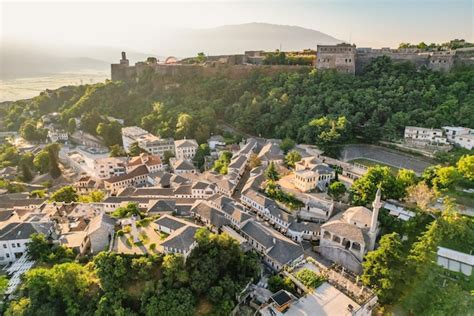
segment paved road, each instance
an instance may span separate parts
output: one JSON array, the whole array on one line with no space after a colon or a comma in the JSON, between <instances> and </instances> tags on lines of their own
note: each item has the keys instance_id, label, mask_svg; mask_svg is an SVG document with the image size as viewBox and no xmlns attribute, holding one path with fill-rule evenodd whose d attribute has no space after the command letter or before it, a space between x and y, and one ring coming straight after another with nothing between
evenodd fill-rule
<instances>
[{"instance_id":1,"label":"paved road","mask_svg":"<svg viewBox=\"0 0 474 316\"><path fill-rule=\"evenodd\" d=\"M415 156L378 146L366 144L353 144L344 146L344 148L341 152L340 156L343 161L349 161L362 158L372 160L378 162L398 168L413 169L416 173L420 174L429 166L433 164L430 160L423 157Z\"/></svg>"}]
</instances>

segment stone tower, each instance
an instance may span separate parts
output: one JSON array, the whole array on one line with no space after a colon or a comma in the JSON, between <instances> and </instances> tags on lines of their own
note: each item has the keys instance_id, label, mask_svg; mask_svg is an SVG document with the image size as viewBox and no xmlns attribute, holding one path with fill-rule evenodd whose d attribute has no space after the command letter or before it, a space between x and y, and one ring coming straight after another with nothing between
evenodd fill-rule
<instances>
[{"instance_id":1,"label":"stone tower","mask_svg":"<svg viewBox=\"0 0 474 316\"><path fill-rule=\"evenodd\" d=\"M126 57L126 52L122 52L121 55L122 57L120 61L120 64L123 65L129 66L129 61Z\"/></svg>"},{"instance_id":2,"label":"stone tower","mask_svg":"<svg viewBox=\"0 0 474 316\"><path fill-rule=\"evenodd\" d=\"M368 233L370 238L369 251L373 250L375 247L375 242L377 234L378 228L378 217L379 211L382 206L381 197L381 187L380 184L376 193L375 199L372 205L373 207L370 228Z\"/></svg>"}]
</instances>

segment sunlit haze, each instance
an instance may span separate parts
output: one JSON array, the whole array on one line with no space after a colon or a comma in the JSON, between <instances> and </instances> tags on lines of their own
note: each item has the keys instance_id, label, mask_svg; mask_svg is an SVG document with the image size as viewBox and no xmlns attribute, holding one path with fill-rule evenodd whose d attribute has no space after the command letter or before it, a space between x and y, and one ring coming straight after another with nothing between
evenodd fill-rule
<instances>
[{"instance_id":1,"label":"sunlit haze","mask_svg":"<svg viewBox=\"0 0 474 316\"><path fill-rule=\"evenodd\" d=\"M180 42L176 30L207 28L225 25L258 22L300 26L320 31L341 40L354 42L359 46L368 46L377 47L396 46L401 42L444 42L454 38L473 39L473 2L469 0L440 1L434 0L419 1L415 0L388 1L372 0L333 0L329 1L244 1L170 2L93 2L30 2L8 1L1 3L1 35L2 39L53 44L52 49L66 44L75 45L122 47L157 54L167 54L167 48L162 45L170 40Z\"/></svg>"}]
</instances>

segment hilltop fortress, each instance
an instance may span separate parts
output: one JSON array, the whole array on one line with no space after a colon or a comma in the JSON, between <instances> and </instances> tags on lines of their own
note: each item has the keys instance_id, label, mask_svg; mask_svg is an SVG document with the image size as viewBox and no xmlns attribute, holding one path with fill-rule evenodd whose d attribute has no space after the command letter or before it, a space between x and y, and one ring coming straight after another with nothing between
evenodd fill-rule
<instances>
[{"instance_id":1,"label":"hilltop fortress","mask_svg":"<svg viewBox=\"0 0 474 316\"><path fill-rule=\"evenodd\" d=\"M120 80L125 81L134 80L144 72L151 68L155 73L173 76L198 73L210 75L216 74L225 69L230 76L238 76L249 72L257 67L265 73L273 73L285 71L298 71L312 66L319 70L334 70L341 73L358 74L376 57L387 56L396 62L413 62L418 68L423 66L436 71L449 71L456 65L474 65L474 47L452 50L430 51L424 51L414 48L393 49L389 48L376 49L370 48L357 48L355 44L342 43L335 45L317 45L317 51L313 53L313 66L293 65L264 65L264 60L267 52L261 51L247 51L243 54L212 56L206 56L206 61L202 63L190 63L194 58L184 59L180 61L174 57L169 57L161 63L155 57L150 57L144 62L137 62L134 66L130 66L129 61L126 57L126 53L122 51L122 57L119 63L111 65L111 77L113 81Z\"/></svg>"}]
</instances>

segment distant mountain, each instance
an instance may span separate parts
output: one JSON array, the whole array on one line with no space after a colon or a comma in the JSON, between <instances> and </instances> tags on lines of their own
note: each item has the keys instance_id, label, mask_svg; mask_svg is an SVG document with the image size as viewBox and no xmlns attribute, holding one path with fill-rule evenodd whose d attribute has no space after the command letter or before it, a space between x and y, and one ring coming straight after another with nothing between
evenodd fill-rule
<instances>
[{"instance_id":1,"label":"distant mountain","mask_svg":"<svg viewBox=\"0 0 474 316\"><path fill-rule=\"evenodd\" d=\"M243 53L246 50L262 50L273 51L280 48L285 51L296 50L300 50L309 48L316 49L316 45L321 44L334 44L341 43L342 41L324 33L314 30L296 26L281 25L262 23L246 23L248 24L229 25L206 29L186 30L173 34L173 38L161 38L159 49L168 48L170 53L179 56L193 56L202 51L208 55L231 54Z\"/></svg>"},{"instance_id":2,"label":"distant mountain","mask_svg":"<svg viewBox=\"0 0 474 316\"><path fill-rule=\"evenodd\" d=\"M308 49L306 48L316 49L317 44L336 44L342 41L331 36L315 30L294 26L269 24L265 23L249 23L236 25L227 25L213 28L190 30L150 30L149 40L137 49L147 47L144 51L153 51L155 54L148 54L122 47L105 47L73 46L61 44L38 44L3 40L0 44L0 79L10 79L42 76L46 76L63 72L80 72L89 70L100 71L110 71L110 63L119 62L121 51L126 51L131 64L137 61L145 60L149 56L157 57L161 60L168 56L175 56L179 58L194 56L199 52L203 52L208 55L235 54L241 54L248 50L260 50L273 51L280 48L285 51Z\"/></svg>"}]
</instances>

